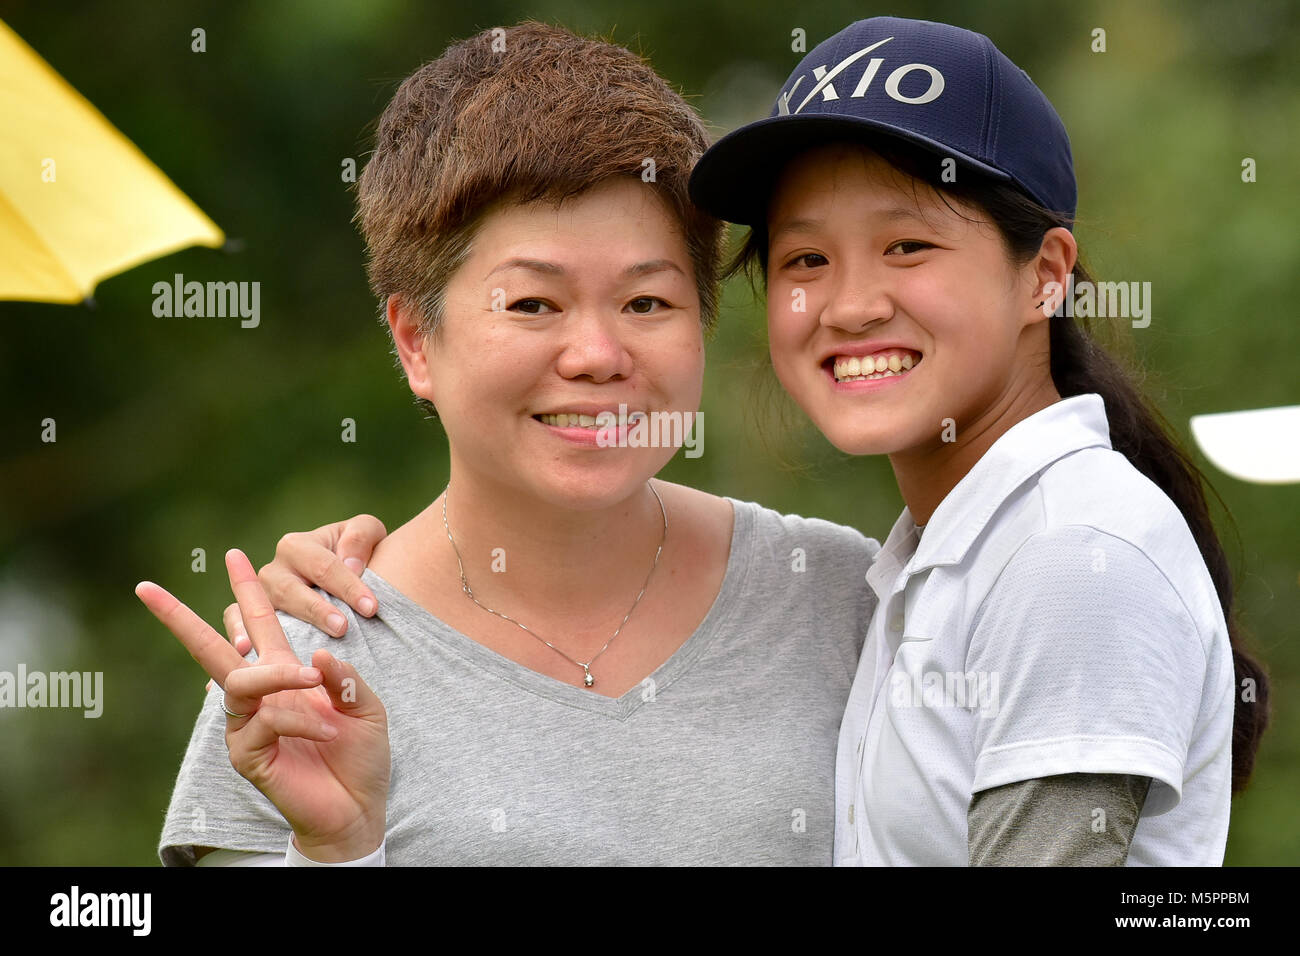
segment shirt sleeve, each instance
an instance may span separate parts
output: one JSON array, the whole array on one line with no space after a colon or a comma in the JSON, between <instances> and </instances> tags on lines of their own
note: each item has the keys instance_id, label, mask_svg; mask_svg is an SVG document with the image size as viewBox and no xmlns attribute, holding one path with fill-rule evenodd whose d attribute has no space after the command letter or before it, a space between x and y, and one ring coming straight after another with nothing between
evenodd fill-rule
<instances>
[{"instance_id":1,"label":"shirt sleeve","mask_svg":"<svg viewBox=\"0 0 1300 956\"><path fill-rule=\"evenodd\" d=\"M241 867L284 866L288 865L286 854L263 853L222 849L214 849L198 858L195 865L199 867Z\"/></svg>"},{"instance_id":2,"label":"shirt sleeve","mask_svg":"<svg viewBox=\"0 0 1300 956\"><path fill-rule=\"evenodd\" d=\"M353 867L386 866L386 840L372 853L357 860L334 863L326 863L310 859L299 852L291 839L285 855L217 849L210 851L198 859L196 866L225 866L234 867L257 866L284 866L321 867L338 866Z\"/></svg>"},{"instance_id":3,"label":"shirt sleeve","mask_svg":"<svg viewBox=\"0 0 1300 956\"><path fill-rule=\"evenodd\" d=\"M1133 775L1069 774L1017 782L978 792L973 796L968 813L968 853L970 866L1124 866L1151 779Z\"/></svg>"},{"instance_id":4,"label":"shirt sleeve","mask_svg":"<svg viewBox=\"0 0 1300 956\"><path fill-rule=\"evenodd\" d=\"M378 848L370 854L356 860L329 863L314 860L307 857L298 850L291 837L286 854L286 861L288 866L311 867L380 867L385 866L386 840L382 840Z\"/></svg>"},{"instance_id":5,"label":"shirt sleeve","mask_svg":"<svg viewBox=\"0 0 1300 956\"><path fill-rule=\"evenodd\" d=\"M998 692L997 706L981 710L976 720L974 793L1019 781L1064 774L1124 774L1153 778L1143 813L1151 816L1171 810L1181 798L1184 769L1207 669L1205 645L1174 586L1143 552L1125 540L1089 527L1069 526L1033 535L1010 559L975 617L968 661L969 670L986 675Z\"/></svg>"},{"instance_id":6,"label":"shirt sleeve","mask_svg":"<svg viewBox=\"0 0 1300 956\"><path fill-rule=\"evenodd\" d=\"M260 853L274 853L283 860L292 829L269 799L233 768L225 738L226 717L222 709L223 692L215 683L203 702L175 782L160 838L159 855L164 866L192 866L196 864L196 846Z\"/></svg>"}]
</instances>

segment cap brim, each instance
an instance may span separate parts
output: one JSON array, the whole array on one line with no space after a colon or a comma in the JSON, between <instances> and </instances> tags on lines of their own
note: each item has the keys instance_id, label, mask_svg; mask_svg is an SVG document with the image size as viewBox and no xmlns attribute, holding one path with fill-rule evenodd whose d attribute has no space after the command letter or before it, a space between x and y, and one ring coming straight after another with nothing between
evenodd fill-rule
<instances>
[{"instance_id":1,"label":"cap brim","mask_svg":"<svg viewBox=\"0 0 1300 956\"><path fill-rule=\"evenodd\" d=\"M963 164L998 180L1011 181L1010 175L984 162L929 138L889 124L865 118L821 114L802 116L775 116L749 124L719 139L699 160L690 178L689 192L696 205L720 219L752 226L766 217L768 200L776 177L796 153L832 140L868 139L883 134L915 144L943 157L951 157Z\"/></svg>"}]
</instances>

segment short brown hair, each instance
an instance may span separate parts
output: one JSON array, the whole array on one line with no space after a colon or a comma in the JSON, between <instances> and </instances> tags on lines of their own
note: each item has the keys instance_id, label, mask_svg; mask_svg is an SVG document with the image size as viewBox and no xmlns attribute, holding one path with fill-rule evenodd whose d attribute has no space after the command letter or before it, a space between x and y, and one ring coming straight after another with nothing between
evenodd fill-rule
<instances>
[{"instance_id":1,"label":"short brown hair","mask_svg":"<svg viewBox=\"0 0 1300 956\"><path fill-rule=\"evenodd\" d=\"M454 45L403 82L379 119L376 148L359 181L357 218L368 247L368 280L382 303L395 292L409 297L420 311L422 331L432 331L441 322L446 284L465 260L482 214L496 201L563 200L614 176L641 176L646 158L654 161L654 184L679 221L694 268L705 329L716 318L723 224L690 204L686 188L692 166L709 143L698 114L640 57L612 43L578 36L560 27L530 21L508 28L493 28Z\"/></svg>"}]
</instances>

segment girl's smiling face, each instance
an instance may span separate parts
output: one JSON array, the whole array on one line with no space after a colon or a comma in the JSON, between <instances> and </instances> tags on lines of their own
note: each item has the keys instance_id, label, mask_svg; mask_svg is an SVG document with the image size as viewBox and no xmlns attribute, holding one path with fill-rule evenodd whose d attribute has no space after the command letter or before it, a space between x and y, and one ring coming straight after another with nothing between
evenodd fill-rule
<instances>
[{"instance_id":1,"label":"girl's smiling face","mask_svg":"<svg viewBox=\"0 0 1300 956\"><path fill-rule=\"evenodd\" d=\"M1070 271L1063 258L1039 255L1021 268L1012 267L997 229L980 210L949 197L953 209L926 184L916 182L864 147L836 144L808 151L783 170L769 207L767 276L769 343L774 368L783 385L836 447L850 454L924 454L991 433L990 445L1029 398L1051 388L1046 315L1040 307L1044 284Z\"/></svg>"}]
</instances>

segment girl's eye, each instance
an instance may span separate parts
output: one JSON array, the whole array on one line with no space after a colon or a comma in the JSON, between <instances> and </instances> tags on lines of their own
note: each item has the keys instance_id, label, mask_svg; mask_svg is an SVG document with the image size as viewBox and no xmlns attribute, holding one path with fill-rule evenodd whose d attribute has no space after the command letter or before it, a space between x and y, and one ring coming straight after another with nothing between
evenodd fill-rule
<instances>
[{"instance_id":1,"label":"girl's eye","mask_svg":"<svg viewBox=\"0 0 1300 956\"><path fill-rule=\"evenodd\" d=\"M793 267L816 268L827 264L827 260L823 255L816 253L804 253L790 260L786 265Z\"/></svg>"},{"instance_id":2,"label":"girl's eye","mask_svg":"<svg viewBox=\"0 0 1300 956\"><path fill-rule=\"evenodd\" d=\"M911 253L918 252L931 247L930 244L921 241L913 240L905 240L896 243L889 247L885 254L889 254L892 250L900 250L901 254L906 255Z\"/></svg>"},{"instance_id":3,"label":"girl's eye","mask_svg":"<svg viewBox=\"0 0 1300 956\"><path fill-rule=\"evenodd\" d=\"M669 308L668 302L656 297L646 296L634 299L629 302L628 307L634 314L644 315L651 314L659 309L655 309L656 304L665 308Z\"/></svg>"},{"instance_id":4,"label":"girl's eye","mask_svg":"<svg viewBox=\"0 0 1300 956\"><path fill-rule=\"evenodd\" d=\"M538 315L545 314L543 310L550 310L554 311L550 305L542 300L533 298L519 300L509 307L509 311L515 311L530 315Z\"/></svg>"}]
</instances>

